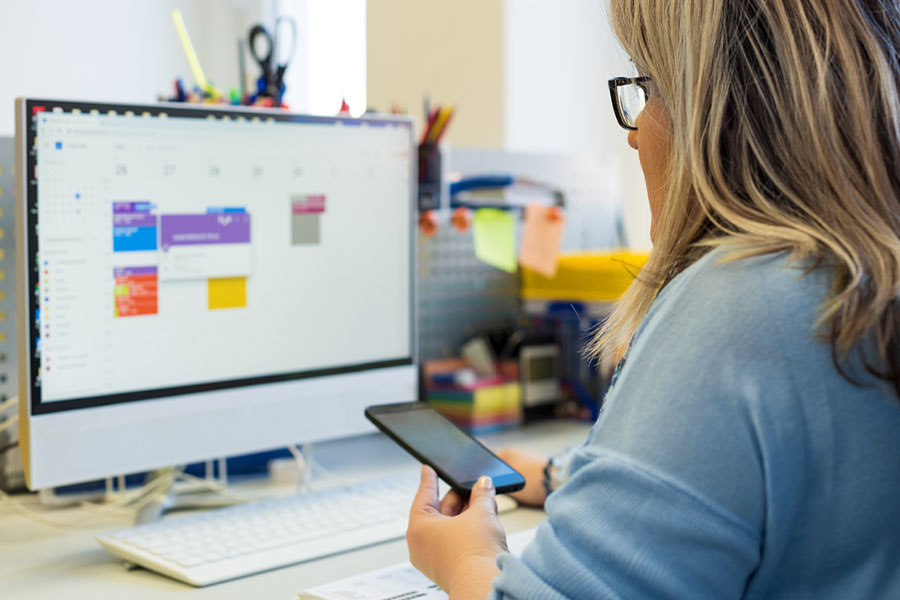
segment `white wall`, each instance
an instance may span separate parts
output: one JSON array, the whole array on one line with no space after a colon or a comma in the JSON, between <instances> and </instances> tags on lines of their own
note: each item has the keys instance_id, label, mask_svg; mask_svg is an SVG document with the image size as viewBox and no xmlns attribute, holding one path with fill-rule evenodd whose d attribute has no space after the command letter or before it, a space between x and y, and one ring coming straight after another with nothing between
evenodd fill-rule
<instances>
[{"instance_id":1,"label":"white wall","mask_svg":"<svg viewBox=\"0 0 900 600\"><path fill-rule=\"evenodd\" d=\"M360 114L365 110L365 0L43 0L4 1L0 30L0 135L13 135L13 98L23 96L145 103L154 102L160 94L171 95L174 78L179 75L190 88L195 82L170 18L173 7L180 9L207 79L223 91L239 87L237 40L246 38L250 25L259 22L271 29L276 11L297 20L299 38L295 55L286 74L287 91L286 100L293 110L334 114L339 110L341 97L346 95L355 113ZM246 59L248 78L254 87L260 70L248 52Z\"/></svg>"},{"instance_id":2,"label":"white wall","mask_svg":"<svg viewBox=\"0 0 900 600\"><path fill-rule=\"evenodd\" d=\"M421 132L425 124L423 100L428 95L433 105L450 103L457 109L444 140L456 147L501 149L503 145L503 113L505 100L503 96L503 0L368 0L367 37L368 93L370 105L384 112L397 105L414 117L417 131Z\"/></svg>"},{"instance_id":3,"label":"white wall","mask_svg":"<svg viewBox=\"0 0 900 600\"><path fill-rule=\"evenodd\" d=\"M649 248L649 208L643 179L636 153L626 144L626 131L617 124L612 111L607 82L612 77L633 74L634 68L612 33L606 13L607 2L596 0L505 0L505 111L505 148L514 151L612 154L619 157L626 200L625 223L629 244L637 248Z\"/></svg>"},{"instance_id":4,"label":"white wall","mask_svg":"<svg viewBox=\"0 0 900 600\"><path fill-rule=\"evenodd\" d=\"M365 112L367 104L366 91L366 0L273 0L278 15L295 19L298 32L296 53L285 75L286 89L285 101L293 111L332 115L339 111L342 99L346 99L354 116L358 116Z\"/></svg>"},{"instance_id":5,"label":"white wall","mask_svg":"<svg viewBox=\"0 0 900 600\"><path fill-rule=\"evenodd\" d=\"M259 17L265 3L239 0L100 0L80 1L54 0L30 0L26 2L4 2L3 17L0 21L0 54L3 66L0 87L0 135L11 135L13 131L13 98L24 95L57 98L133 102L153 102L159 94L170 95L175 76L182 76L186 84L193 85L193 78L173 26L170 13L173 8L180 8L207 78L221 88L238 86L236 36L246 34L246 23Z\"/></svg>"},{"instance_id":6,"label":"white wall","mask_svg":"<svg viewBox=\"0 0 900 600\"><path fill-rule=\"evenodd\" d=\"M307 22L315 25L307 31L308 78L307 108L311 113L332 114L339 110L342 99L346 99L353 115L358 116L365 112L367 106L366 89L366 0L309 0Z\"/></svg>"},{"instance_id":7,"label":"white wall","mask_svg":"<svg viewBox=\"0 0 900 600\"><path fill-rule=\"evenodd\" d=\"M4 3L0 29L0 136L13 134L13 98L23 95L132 102L152 102L161 94L169 94L175 75L194 82L171 21L171 8L180 7L207 77L222 89L238 86L237 39L245 37L250 24L261 21L270 27L275 11L296 18L300 35L297 52L287 73L287 101L294 110L334 114L345 95L356 115L366 106L366 1L360 0L31 0ZM625 144L625 132L614 123L605 80L633 69L613 38L602 0L503 0L503 30L492 36L454 32L454 38L470 47L503 41L503 89L493 96L503 101L502 145L508 150L539 152L615 152L620 158L626 197L626 228L632 246L649 247L649 215L642 175L634 152ZM389 22L399 34L412 25L396 12ZM255 83L259 68L247 57L248 78ZM469 20L478 18L484 7L470 10ZM371 11L387 0L371 0ZM419 114L418 100L407 108ZM460 130L464 122L462 111L455 129Z\"/></svg>"}]
</instances>

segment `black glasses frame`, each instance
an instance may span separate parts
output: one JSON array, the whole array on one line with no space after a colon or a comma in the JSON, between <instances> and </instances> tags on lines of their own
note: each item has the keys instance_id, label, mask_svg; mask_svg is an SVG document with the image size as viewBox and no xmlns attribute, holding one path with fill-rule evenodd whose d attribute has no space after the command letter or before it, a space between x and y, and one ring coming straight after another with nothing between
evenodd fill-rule
<instances>
[{"instance_id":1,"label":"black glasses frame","mask_svg":"<svg viewBox=\"0 0 900 600\"><path fill-rule=\"evenodd\" d=\"M617 89L622 86L634 84L643 89L645 94L648 94L645 84L651 81L651 77L641 76L639 77L617 77L609 80L608 82L613 109L617 121L620 126L627 130L637 130L638 128L627 123L619 99Z\"/></svg>"}]
</instances>

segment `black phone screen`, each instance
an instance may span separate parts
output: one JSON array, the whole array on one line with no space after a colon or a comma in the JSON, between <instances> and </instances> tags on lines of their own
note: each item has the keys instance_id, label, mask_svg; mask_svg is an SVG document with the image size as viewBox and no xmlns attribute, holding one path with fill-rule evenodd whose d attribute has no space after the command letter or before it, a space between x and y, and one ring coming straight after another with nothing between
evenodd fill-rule
<instances>
[{"instance_id":1,"label":"black phone screen","mask_svg":"<svg viewBox=\"0 0 900 600\"><path fill-rule=\"evenodd\" d=\"M520 475L479 443L426 404L420 407L401 411L379 412L375 416L381 425L420 454L425 461L440 468L451 478L460 484L471 484L482 475L489 475L500 488L499 483L515 480L522 480Z\"/></svg>"}]
</instances>

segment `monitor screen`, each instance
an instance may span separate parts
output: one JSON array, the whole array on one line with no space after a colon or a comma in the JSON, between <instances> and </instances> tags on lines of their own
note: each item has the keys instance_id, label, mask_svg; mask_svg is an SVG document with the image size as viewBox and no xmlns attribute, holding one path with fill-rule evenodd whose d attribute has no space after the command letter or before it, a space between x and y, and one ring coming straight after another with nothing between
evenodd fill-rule
<instances>
[{"instance_id":1,"label":"monitor screen","mask_svg":"<svg viewBox=\"0 0 900 600\"><path fill-rule=\"evenodd\" d=\"M414 352L411 123L404 119L331 118L163 105L143 107L27 100L23 112L26 184L24 197L25 235L30 411L32 416L300 380L412 365Z\"/></svg>"}]
</instances>

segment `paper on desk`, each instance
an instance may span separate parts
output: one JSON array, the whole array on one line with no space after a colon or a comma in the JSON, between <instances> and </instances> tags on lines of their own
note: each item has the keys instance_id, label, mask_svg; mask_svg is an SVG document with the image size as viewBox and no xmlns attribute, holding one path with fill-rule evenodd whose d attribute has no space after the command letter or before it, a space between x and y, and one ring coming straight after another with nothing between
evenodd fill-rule
<instances>
[{"instance_id":1,"label":"paper on desk","mask_svg":"<svg viewBox=\"0 0 900 600\"><path fill-rule=\"evenodd\" d=\"M476 257L483 262L510 273L515 273L517 269L515 246L515 233L516 219L514 215L505 210L489 208L475 210L473 228L474 246Z\"/></svg>"},{"instance_id":2,"label":"paper on desk","mask_svg":"<svg viewBox=\"0 0 900 600\"><path fill-rule=\"evenodd\" d=\"M413 567L408 561L401 564L388 567L308 589L298 595L301 600L422 600L448 600L447 594ZM508 545L511 553L519 557L525 547L535 537L536 527L508 536Z\"/></svg>"},{"instance_id":3,"label":"paper on desk","mask_svg":"<svg viewBox=\"0 0 900 600\"><path fill-rule=\"evenodd\" d=\"M555 207L546 207L532 203L525 207L524 226L519 257L519 264L549 278L554 277L556 273L558 257L565 221L561 211Z\"/></svg>"}]
</instances>

